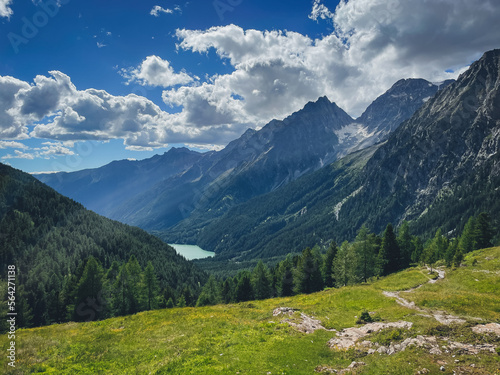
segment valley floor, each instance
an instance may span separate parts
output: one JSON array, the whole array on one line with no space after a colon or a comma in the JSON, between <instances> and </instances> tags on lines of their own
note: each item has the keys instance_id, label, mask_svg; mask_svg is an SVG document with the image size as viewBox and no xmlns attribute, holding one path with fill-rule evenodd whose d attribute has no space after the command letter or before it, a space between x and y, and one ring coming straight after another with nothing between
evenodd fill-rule
<instances>
[{"instance_id":1,"label":"valley floor","mask_svg":"<svg viewBox=\"0 0 500 375\"><path fill-rule=\"evenodd\" d=\"M15 369L8 368L6 355L0 358L1 370L11 374L43 373L74 374L303 374L326 373L383 374L500 374L500 247L470 252L459 269L441 269L439 274L429 274L428 268L413 268L368 284L326 290L315 294L198 308L177 308L153 311L97 322L64 324L16 331L17 364ZM364 309L379 318L375 323L355 324ZM6 353L8 346L6 338L1 345L2 352Z\"/></svg>"}]
</instances>

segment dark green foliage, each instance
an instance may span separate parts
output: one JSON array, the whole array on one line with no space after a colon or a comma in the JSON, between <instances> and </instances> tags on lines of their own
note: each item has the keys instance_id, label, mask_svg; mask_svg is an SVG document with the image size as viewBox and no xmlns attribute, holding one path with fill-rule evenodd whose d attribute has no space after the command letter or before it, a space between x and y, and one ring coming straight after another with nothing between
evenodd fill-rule
<instances>
[{"instance_id":1,"label":"dark green foliage","mask_svg":"<svg viewBox=\"0 0 500 375\"><path fill-rule=\"evenodd\" d=\"M219 284L213 275L211 275L206 283L202 289L201 293L197 301L196 306L214 305L222 302L221 293L219 286ZM181 300L185 297L181 296Z\"/></svg>"},{"instance_id":2,"label":"dark green foliage","mask_svg":"<svg viewBox=\"0 0 500 375\"><path fill-rule=\"evenodd\" d=\"M157 278L154 269L153 264L149 261L144 272L144 286L145 290L146 306L147 310L155 309L157 305L158 285Z\"/></svg>"},{"instance_id":3,"label":"dark green foliage","mask_svg":"<svg viewBox=\"0 0 500 375\"><path fill-rule=\"evenodd\" d=\"M163 288L170 287L180 290L186 285L196 291L208 276L180 256L171 247L140 229L121 224L101 217L85 209L79 204L62 196L29 175L0 163L0 255L0 277L4 277L7 264L15 264L21 271L18 276L18 289L23 290L24 316L19 317L19 326L36 326L75 319L85 320L94 315L96 319L106 317L110 314L136 312L148 305L147 299L140 301L145 296L142 271L150 261L154 266L159 285ZM136 257L134 266L128 266L133 278L138 277L132 285L127 281L130 275L122 272L122 285L117 285L117 278L124 263L128 261L133 253ZM128 284L133 289L131 297L114 291L114 285L119 286L119 291L125 292ZM94 260L83 279L85 269L91 257L107 271L95 267ZM84 293L86 282L94 285L91 295ZM90 274L103 271L101 283ZM95 291L95 287L101 287L101 291Z\"/></svg>"},{"instance_id":4,"label":"dark green foliage","mask_svg":"<svg viewBox=\"0 0 500 375\"><path fill-rule=\"evenodd\" d=\"M310 293L321 290L323 287L323 281L321 273L321 268L320 257L314 255L310 248L308 248L303 251L296 269L295 278L295 291L298 293Z\"/></svg>"},{"instance_id":5,"label":"dark green foliage","mask_svg":"<svg viewBox=\"0 0 500 375\"><path fill-rule=\"evenodd\" d=\"M172 298L170 297L167 302L165 307L168 308L172 308L174 307L174 303Z\"/></svg>"},{"instance_id":6,"label":"dark green foliage","mask_svg":"<svg viewBox=\"0 0 500 375\"><path fill-rule=\"evenodd\" d=\"M278 292L280 296L291 296L294 294L293 273L294 266L291 257L287 255L287 258L280 263L277 269L277 286Z\"/></svg>"},{"instance_id":7,"label":"dark green foliage","mask_svg":"<svg viewBox=\"0 0 500 375\"><path fill-rule=\"evenodd\" d=\"M477 216L474 231L476 245L476 249L480 249L487 248L492 246L492 241L494 233L491 227L491 218L487 213L483 212Z\"/></svg>"},{"instance_id":8,"label":"dark green foliage","mask_svg":"<svg viewBox=\"0 0 500 375\"><path fill-rule=\"evenodd\" d=\"M360 278L356 273L356 270L358 263L357 255L355 251L353 246L346 241L344 241L341 246L336 255L333 264L333 274L336 281L336 286L340 287L354 284L358 282Z\"/></svg>"},{"instance_id":9,"label":"dark green foliage","mask_svg":"<svg viewBox=\"0 0 500 375\"><path fill-rule=\"evenodd\" d=\"M375 271L374 263L375 259L375 254L376 245L374 237L369 235L368 229L363 225L359 231L353 244L354 248L355 255L355 259L357 262L356 268L356 273L363 282L367 282L368 279L374 275Z\"/></svg>"},{"instance_id":10,"label":"dark green foliage","mask_svg":"<svg viewBox=\"0 0 500 375\"><path fill-rule=\"evenodd\" d=\"M332 241L329 246L324 259L322 270L324 285L327 287L333 287L335 283L333 276L333 262L336 254L338 250L336 242Z\"/></svg>"},{"instance_id":11,"label":"dark green foliage","mask_svg":"<svg viewBox=\"0 0 500 375\"><path fill-rule=\"evenodd\" d=\"M99 305L102 298L103 286L103 277L104 273L102 267L96 259L91 256L87 261L82 276L77 284L75 304L76 308L74 316L75 320L93 320L101 318L104 314L103 310L105 307Z\"/></svg>"},{"instance_id":12,"label":"dark green foliage","mask_svg":"<svg viewBox=\"0 0 500 375\"><path fill-rule=\"evenodd\" d=\"M253 291L251 281L251 276L248 271L244 271L239 274L236 290L236 299L238 302L247 301L253 300Z\"/></svg>"},{"instance_id":13,"label":"dark green foliage","mask_svg":"<svg viewBox=\"0 0 500 375\"><path fill-rule=\"evenodd\" d=\"M386 228L383 235L382 240L381 248L379 253L380 254L380 264L383 264L382 269L382 274L385 275L395 272L403 268L401 252L397 241L394 232L392 224L389 223Z\"/></svg>"},{"instance_id":14,"label":"dark green foliage","mask_svg":"<svg viewBox=\"0 0 500 375\"><path fill-rule=\"evenodd\" d=\"M272 284L272 279L269 270L262 261L259 261L257 265L254 269L252 273L252 285L254 296L254 298L258 300L272 297L273 293Z\"/></svg>"},{"instance_id":15,"label":"dark green foliage","mask_svg":"<svg viewBox=\"0 0 500 375\"><path fill-rule=\"evenodd\" d=\"M415 249L412 236L411 235L408 222L405 220L401 225L398 230L398 234L397 241L400 248L401 254L401 266L404 268L408 267L412 261L412 254L414 253Z\"/></svg>"},{"instance_id":16,"label":"dark green foliage","mask_svg":"<svg viewBox=\"0 0 500 375\"><path fill-rule=\"evenodd\" d=\"M358 324L363 324L370 323L374 321L367 310L363 310L360 315L360 316L356 322Z\"/></svg>"}]
</instances>

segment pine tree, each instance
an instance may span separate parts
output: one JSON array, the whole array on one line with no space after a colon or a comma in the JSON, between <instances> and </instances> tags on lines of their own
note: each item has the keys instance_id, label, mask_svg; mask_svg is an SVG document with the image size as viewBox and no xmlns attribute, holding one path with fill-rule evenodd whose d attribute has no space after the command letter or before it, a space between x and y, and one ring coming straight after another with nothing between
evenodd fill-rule
<instances>
[{"instance_id":1,"label":"pine tree","mask_svg":"<svg viewBox=\"0 0 500 375\"><path fill-rule=\"evenodd\" d=\"M248 301L253 299L253 292L251 282L251 274L247 271L242 271L239 275L239 277L236 289L236 298L238 302Z\"/></svg>"},{"instance_id":2,"label":"pine tree","mask_svg":"<svg viewBox=\"0 0 500 375\"><path fill-rule=\"evenodd\" d=\"M147 310L155 309L157 304L156 302L158 294L158 283L154 268L150 260L145 268L144 275L144 283L146 295Z\"/></svg>"},{"instance_id":3,"label":"pine tree","mask_svg":"<svg viewBox=\"0 0 500 375\"><path fill-rule=\"evenodd\" d=\"M385 259L386 263L381 258L381 264L385 263L385 266L383 266L383 276L397 271L402 268L402 261L400 249L398 244L394 233L392 224L389 223L386 228L383 235L381 247L379 254L381 253Z\"/></svg>"},{"instance_id":4,"label":"pine tree","mask_svg":"<svg viewBox=\"0 0 500 375\"><path fill-rule=\"evenodd\" d=\"M462 254L466 254L472 251L476 248L476 243L475 232L476 222L474 217L470 217L466 224L462 233L459 240L459 248Z\"/></svg>"},{"instance_id":5,"label":"pine tree","mask_svg":"<svg viewBox=\"0 0 500 375\"><path fill-rule=\"evenodd\" d=\"M129 276L128 291L128 297L129 313L134 313L138 312L142 310L143 304L144 290L142 280L142 270L136 257L132 255L126 265L127 272Z\"/></svg>"},{"instance_id":6,"label":"pine tree","mask_svg":"<svg viewBox=\"0 0 500 375\"><path fill-rule=\"evenodd\" d=\"M221 292L222 298L222 302L227 304L232 302L235 301L235 288L233 280L230 276L222 283Z\"/></svg>"},{"instance_id":7,"label":"pine tree","mask_svg":"<svg viewBox=\"0 0 500 375\"><path fill-rule=\"evenodd\" d=\"M186 301L183 295L181 295L178 299L177 304L176 306L180 308L186 307Z\"/></svg>"},{"instance_id":8,"label":"pine tree","mask_svg":"<svg viewBox=\"0 0 500 375\"><path fill-rule=\"evenodd\" d=\"M87 261L83 274L78 283L77 288L75 304L76 318L78 320L94 320L100 318L105 307L102 300L103 286L103 280L104 272L99 262L95 258L91 256Z\"/></svg>"},{"instance_id":9,"label":"pine tree","mask_svg":"<svg viewBox=\"0 0 500 375\"><path fill-rule=\"evenodd\" d=\"M413 247L413 251L411 255L411 259L412 263L417 263L421 261L422 261L423 246L422 242L419 237L413 237L412 242Z\"/></svg>"},{"instance_id":10,"label":"pine tree","mask_svg":"<svg viewBox=\"0 0 500 375\"><path fill-rule=\"evenodd\" d=\"M211 275L206 283L203 287L200 295L197 301L196 306L201 306L220 304L222 300L220 291L219 284L213 275Z\"/></svg>"},{"instance_id":11,"label":"pine tree","mask_svg":"<svg viewBox=\"0 0 500 375\"><path fill-rule=\"evenodd\" d=\"M356 274L357 262L356 253L353 246L346 241L344 241L338 251L334 260L333 267L333 272L337 287L340 287L355 284L359 279Z\"/></svg>"},{"instance_id":12,"label":"pine tree","mask_svg":"<svg viewBox=\"0 0 500 375\"><path fill-rule=\"evenodd\" d=\"M129 291L130 287L130 276L127 269L126 265L122 265L119 272L115 282L113 286L115 293L113 304L114 315L125 315L131 312L130 305Z\"/></svg>"},{"instance_id":13,"label":"pine tree","mask_svg":"<svg viewBox=\"0 0 500 375\"><path fill-rule=\"evenodd\" d=\"M445 259L446 265L447 267L451 267L453 263L456 253L458 250L458 244L459 240L455 239L454 240L450 242L445 254Z\"/></svg>"},{"instance_id":14,"label":"pine tree","mask_svg":"<svg viewBox=\"0 0 500 375\"><path fill-rule=\"evenodd\" d=\"M252 287L254 294L254 298L258 300L264 299L272 297L272 283L271 276L268 269L260 259L258 263L252 273Z\"/></svg>"},{"instance_id":15,"label":"pine tree","mask_svg":"<svg viewBox=\"0 0 500 375\"><path fill-rule=\"evenodd\" d=\"M363 225L358 232L358 234L353 244L354 250L356 257L357 263L356 272L359 277L365 282L374 275L374 261L375 257L374 248L374 244L370 240L368 229Z\"/></svg>"},{"instance_id":16,"label":"pine tree","mask_svg":"<svg viewBox=\"0 0 500 375\"><path fill-rule=\"evenodd\" d=\"M294 277L295 291L298 293L310 293L318 291L323 288L323 281L321 273L321 269L316 258L310 248L306 248L303 252L296 269L295 278Z\"/></svg>"},{"instance_id":17,"label":"pine tree","mask_svg":"<svg viewBox=\"0 0 500 375\"><path fill-rule=\"evenodd\" d=\"M405 219L401 225L398 231L397 241L401 251L401 267L404 268L408 267L410 265L412 253L414 252L414 248L411 233L410 235L409 224Z\"/></svg>"},{"instance_id":18,"label":"pine tree","mask_svg":"<svg viewBox=\"0 0 500 375\"><path fill-rule=\"evenodd\" d=\"M474 231L475 243L475 249L482 249L486 248L491 247L494 234L491 225L491 220L488 214L483 212L478 215L476 219Z\"/></svg>"},{"instance_id":19,"label":"pine tree","mask_svg":"<svg viewBox=\"0 0 500 375\"><path fill-rule=\"evenodd\" d=\"M336 254L338 250L336 242L332 241L329 246L328 250L327 250L323 264L322 273L325 287L334 287L335 281L333 278L333 262Z\"/></svg>"},{"instance_id":20,"label":"pine tree","mask_svg":"<svg viewBox=\"0 0 500 375\"><path fill-rule=\"evenodd\" d=\"M294 292L293 277L293 262L290 255L287 256L279 265L277 273L278 273L278 280L277 282L278 292L280 296L292 296Z\"/></svg>"}]
</instances>

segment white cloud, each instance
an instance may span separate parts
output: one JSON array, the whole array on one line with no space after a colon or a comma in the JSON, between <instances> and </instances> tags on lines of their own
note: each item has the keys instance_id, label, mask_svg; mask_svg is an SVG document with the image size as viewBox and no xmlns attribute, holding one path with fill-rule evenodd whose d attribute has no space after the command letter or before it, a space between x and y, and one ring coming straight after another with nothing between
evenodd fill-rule
<instances>
[{"instance_id":1,"label":"white cloud","mask_svg":"<svg viewBox=\"0 0 500 375\"><path fill-rule=\"evenodd\" d=\"M172 14L175 12L171 9L165 9L158 5L155 5L150 12L150 15L157 17L162 13L168 14Z\"/></svg>"},{"instance_id":2,"label":"white cloud","mask_svg":"<svg viewBox=\"0 0 500 375\"><path fill-rule=\"evenodd\" d=\"M25 149L29 147L19 142L11 141L0 141L0 149L13 148L21 149Z\"/></svg>"},{"instance_id":3,"label":"white cloud","mask_svg":"<svg viewBox=\"0 0 500 375\"><path fill-rule=\"evenodd\" d=\"M227 74L213 76L204 83L165 91L163 97L167 104L183 105L185 118L189 119L189 124L204 128L216 124L222 125L228 121L262 124L274 118L281 118L301 108L306 102L325 95L354 116L358 116L375 98L393 85L398 79L417 77L434 81L453 78L484 51L498 47L500 4L496 1L470 0L438 0L434 1L418 0L410 2L403 0L352 0L341 2L333 12L319 1L314 1L310 19L329 19L335 27L334 32L321 38L313 39L295 32L246 30L234 25L215 27L205 30L176 30L180 49L204 54L213 49L221 59L230 63L234 70ZM450 68L457 73L445 73ZM244 100L234 100L235 96Z\"/></svg>"},{"instance_id":4,"label":"white cloud","mask_svg":"<svg viewBox=\"0 0 500 375\"><path fill-rule=\"evenodd\" d=\"M10 7L11 3L12 5L12 0L0 0L0 17L4 17L10 19L10 17L13 13L12 9Z\"/></svg>"},{"instance_id":5,"label":"white cloud","mask_svg":"<svg viewBox=\"0 0 500 375\"><path fill-rule=\"evenodd\" d=\"M73 155L76 153L63 145L63 143L59 142L44 142L43 144L44 146L40 148L34 148L34 150L39 151L38 154L42 156L56 156L69 155Z\"/></svg>"},{"instance_id":6,"label":"white cloud","mask_svg":"<svg viewBox=\"0 0 500 375\"><path fill-rule=\"evenodd\" d=\"M310 15L309 14L309 18L315 21L319 18L324 19L322 20L329 19L333 19L334 17L334 13L329 10L324 4L321 4L321 0L314 0L313 7L313 8Z\"/></svg>"},{"instance_id":7,"label":"white cloud","mask_svg":"<svg viewBox=\"0 0 500 375\"><path fill-rule=\"evenodd\" d=\"M190 75L183 71L176 73L168 61L164 60L157 56L152 55L147 57L137 68L122 69L120 73L124 78L128 79L128 83L137 82L142 85L159 86L166 88L172 86L191 83L193 79Z\"/></svg>"},{"instance_id":8,"label":"white cloud","mask_svg":"<svg viewBox=\"0 0 500 375\"><path fill-rule=\"evenodd\" d=\"M35 159L35 155L31 153L25 153L18 150L14 150L14 155L10 154L5 155L0 158L4 160L11 159L27 159L31 160Z\"/></svg>"},{"instance_id":9,"label":"white cloud","mask_svg":"<svg viewBox=\"0 0 500 375\"><path fill-rule=\"evenodd\" d=\"M58 143L45 144L42 148L32 150L32 157L48 157L56 155L71 155L75 140L92 140L107 141L113 139L123 139L126 148L137 150L151 150L158 147L164 147L170 143L193 143L224 144L238 136L239 128L228 124L221 126L214 126L203 131L194 127L185 126L187 119L186 114L171 114L164 111L148 99L137 95L113 96L105 91L96 89L78 90L67 75L57 71L52 71L50 76L37 76L32 85L9 77L0 77L0 111L0 115L15 125L3 125L0 131L12 139L22 139L30 137L57 140ZM6 158L29 157L28 155L14 154Z\"/></svg>"},{"instance_id":10,"label":"white cloud","mask_svg":"<svg viewBox=\"0 0 500 375\"><path fill-rule=\"evenodd\" d=\"M100 48L106 47L107 45L103 43L99 42L97 42L97 47Z\"/></svg>"},{"instance_id":11,"label":"white cloud","mask_svg":"<svg viewBox=\"0 0 500 375\"><path fill-rule=\"evenodd\" d=\"M367 105L401 78L421 77L433 81L454 77L482 53L498 46L500 2L491 0L413 0L358 0L342 1L333 11L317 0L312 5L310 19L328 19L336 29L333 33L314 39L296 32L247 30L234 25L215 27L205 30L176 30L179 51L204 54L213 50L231 71L200 79L184 71L176 72L168 62L157 56L149 56L138 67L120 71L129 82L164 87L162 98L167 105L183 107L181 113L169 114L148 99L137 95L115 96L97 89L78 90L62 72L51 72L51 77L36 76L33 85L10 77L0 77L0 135L2 139L19 140L30 136L62 141L123 139L126 148L141 150L179 143L215 146L223 145L241 134L248 127L258 127L274 118L281 118L303 107L306 102L325 95L354 116L360 115ZM445 73L449 68L457 73Z\"/></svg>"}]
</instances>

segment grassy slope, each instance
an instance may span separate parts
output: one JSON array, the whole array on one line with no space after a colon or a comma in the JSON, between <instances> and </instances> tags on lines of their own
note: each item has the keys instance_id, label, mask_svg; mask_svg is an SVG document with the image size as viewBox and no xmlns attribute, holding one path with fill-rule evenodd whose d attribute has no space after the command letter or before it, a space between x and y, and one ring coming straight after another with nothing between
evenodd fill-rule
<instances>
[{"instance_id":1,"label":"grassy slope","mask_svg":"<svg viewBox=\"0 0 500 375\"><path fill-rule=\"evenodd\" d=\"M281 318L272 316L273 309L279 306L289 306L320 319L327 328L343 329L354 325L355 317L363 309L376 312L386 321L407 320L415 323L409 335L426 334L440 325L435 320L419 316L417 312L397 305L393 299L382 296L382 290L398 290L416 286L428 279L424 270L412 269L383 279L371 284L328 290L314 294L246 303L199 308L178 308L142 313L136 315L82 324L71 323L18 331L17 344L18 367L11 374L24 374L32 372L66 374L248 374L312 374L317 365L327 365L338 369L347 367L353 360L367 362L359 374L413 374L419 369L426 367L433 373L440 373L438 360L447 362L445 373L452 374L454 368L467 364L469 370L476 374L500 374L500 356L483 353L476 357L447 354L434 356L422 349L415 348L392 355L371 355L360 358L356 351L336 352L328 348L326 342L336 334L320 330L308 335L296 331L287 325L280 323ZM447 278L433 285L426 285L405 296L423 306L434 307L458 314L483 318L488 322L500 322L500 247L473 253L466 258L467 266L453 271L447 269ZM4 355L0 359L0 369L6 369L6 359ZM3 352L8 348L3 335L0 347ZM493 343L500 347L499 339L493 339ZM471 330L466 326L461 332ZM476 258L477 264L471 265Z\"/></svg>"}]
</instances>

